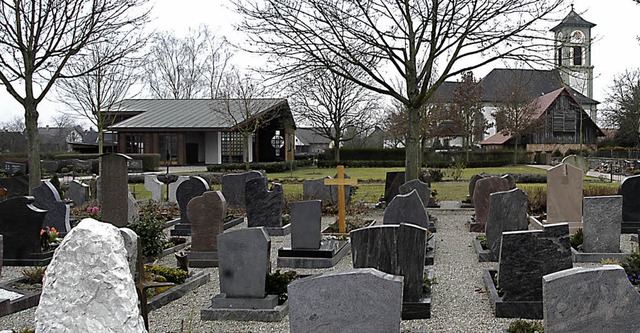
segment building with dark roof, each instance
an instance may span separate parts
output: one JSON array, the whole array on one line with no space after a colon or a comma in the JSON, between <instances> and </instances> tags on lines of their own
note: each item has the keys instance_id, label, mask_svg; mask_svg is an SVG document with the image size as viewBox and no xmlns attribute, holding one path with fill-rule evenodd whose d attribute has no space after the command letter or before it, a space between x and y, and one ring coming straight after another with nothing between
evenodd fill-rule
<instances>
[{"instance_id":1,"label":"building with dark roof","mask_svg":"<svg viewBox=\"0 0 640 333\"><path fill-rule=\"evenodd\" d=\"M331 144L331 140L319 134L319 130L311 127L303 128L296 128L295 135L295 151L296 155L318 155L323 153L326 149L330 148Z\"/></svg>"}]
</instances>

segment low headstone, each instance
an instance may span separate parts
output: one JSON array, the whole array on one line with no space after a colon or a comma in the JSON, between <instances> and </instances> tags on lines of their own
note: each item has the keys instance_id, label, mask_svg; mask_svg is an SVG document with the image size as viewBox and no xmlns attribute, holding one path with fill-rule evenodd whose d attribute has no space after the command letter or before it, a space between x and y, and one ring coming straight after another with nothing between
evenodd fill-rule
<instances>
[{"instance_id":1,"label":"low headstone","mask_svg":"<svg viewBox=\"0 0 640 333\"><path fill-rule=\"evenodd\" d=\"M283 305L279 306L277 295L265 295L266 276L270 271L270 239L264 228L246 228L223 233L218 236L219 269L220 293L213 298L210 307L201 310L201 320L234 320L245 321L249 320L264 321L280 321L286 314L287 307Z\"/></svg>"},{"instance_id":2,"label":"low headstone","mask_svg":"<svg viewBox=\"0 0 640 333\"><path fill-rule=\"evenodd\" d=\"M567 164L572 165L579 169L585 174L589 171L590 167L588 162L584 157L576 155L571 155L564 157L562 161L560 162L563 164Z\"/></svg>"},{"instance_id":3,"label":"low headstone","mask_svg":"<svg viewBox=\"0 0 640 333\"><path fill-rule=\"evenodd\" d=\"M623 199L622 216L623 220L622 227L622 233L635 233L640 227L640 175L636 175L625 178L619 187L618 194L622 195ZM1 182L0 186L5 187Z\"/></svg>"},{"instance_id":4,"label":"low headstone","mask_svg":"<svg viewBox=\"0 0 640 333\"><path fill-rule=\"evenodd\" d=\"M640 332L640 293L630 284L623 268L616 265L605 265L600 267L577 267L546 275L543 278L543 307L545 332L582 332L586 333L613 332Z\"/></svg>"},{"instance_id":5,"label":"low headstone","mask_svg":"<svg viewBox=\"0 0 640 333\"><path fill-rule=\"evenodd\" d=\"M325 185L325 179L331 179L331 177L323 177L325 178L310 180L303 180L303 200L312 200L316 199L321 200L323 205L337 205L338 190L336 185ZM351 195L351 187L347 185L345 187L345 201L349 202ZM343 177L349 179L349 176L345 174Z\"/></svg>"},{"instance_id":6,"label":"low headstone","mask_svg":"<svg viewBox=\"0 0 640 333\"><path fill-rule=\"evenodd\" d=\"M620 241L622 218L622 196L618 195L614 196L584 197L584 207L583 230L584 235L583 246L584 252L591 253L620 253Z\"/></svg>"},{"instance_id":7,"label":"low headstone","mask_svg":"<svg viewBox=\"0 0 640 333\"><path fill-rule=\"evenodd\" d=\"M138 219L139 217L138 202L131 192L128 192L128 201L127 199L128 205L127 209L128 215L128 223L130 223Z\"/></svg>"},{"instance_id":8,"label":"low headstone","mask_svg":"<svg viewBox=\"0 0 640 333\"><path fill-rule=\"evenodd\" d=\"M69 182L69 186L66 192L66 197L73 202L75 207L81 207L85 205L89 200L89 185L85 184L78 180L74 180Z\"/></svg>"},{"instance_id":9,"label":"low headstone","mask_svg":"<svg viewBox=\"0 0 640 333\"><path fill-rule=\"evenodd\" d=\"M395 196L399 194L399 188L405 181L405 172L404 171L400 172L386 172L385 186L384 199L386 203L389 203Z\"/></svg>"},{"instance_id":10,"label":"low headstone","mask_svg":"<svg viewBox=\"0 0 640 333\"><path fill-rule=\"evenodd\" d=\"M415 225L403 223L399 225L385 225L368 227L355 230L350 233L353 268L374 268L389 274L404 276L403 293L403 319L430 318L430 303L426 302L423 292L424 264L425 258L427 229Z\"/></svg>"},{"instance_id":11,"label":"low headstone","mask_svg":"<svg viewBox=\"0 0 640 333\"><path fill-rule=\"evenodd\" d=\"M145 189L151 192L151 196L152 200L157 201L162 201L162 191L165 185L165 184L158 180L158 176L151 174L153 175L144 175L144 185Z\"/></svg>"},{"instance_id":12,"label":"low headstone","mask_svg":"<svg viewBox=\"0 0 640 333\"><path fill-rule=\"evenodd\" d=\"M33 190L33 194L35 199L33 204L39 208L47 211L42 227L43 229L47 227L54 227L63 237L71 228L69 222L70 206L62 201L56 188L48 181L43 181L41 185Z\"/></svg>"},{"instance_id":13,"label":"low headstone","mask_svg":"<svg viewBox=\"0 0 640 333\"><path fill-rule=\"evenodd\" d=\"M399 188L399 194L403 195L408 194L414 190L416 191L422 202L424 207L428 206L430 199L431 191L427 183L425 183L417 179L415 179L402 184Z\"/></svg>"},{"instance_id":14,"label":"low headstone","mask_svg":"<svg viewBox=\"0 0 640 333\"><path fill-rule=\"evenodd\" d=\"M20 175L26 175L27 173L27 164L23 163L7 162L5 162L5 166L4 168L6 172L9 176Z\"/></svg>"},{"instance_id":15,"label":"low headstone","mask_svg":"<svg viewBox=\"0 0 640 333\"><path fill-rule=\"evenodd\" d=\"M45 217L46 211L38 208L33 205L34 197L16 197L0 202L0 235L3 235L3 265L8 266L26 266L45 265L49 263L53 254L53 251L44 251L41 247L41 239L40 234Z\"/></svg>"},{"instance_id":16,"label":"low headstone","mask_svg":"<svg viewBox=\"0 0 640 333\"><path fill-rule=\"evenodd\" d=\"M473 198L475 213L475 222L470 224L470 231L475 232L485 232L486 221L487 221L489 210L489 197L491 193L511 190L511 189L515 188L515 183L513 177L507 175L500 177L493 176L477 180L474 191Z\"/></svg>"},{"instance_id":17,"label":"low headstone","mask_svg":"<svg viewBox=\"0 0 640 333\"><path fill-rule=\"evenodd\" d=\"M260 171L251 170L243 173L231 173L222 176L222 192L226 199L228 204L228 207L232 209L245 209L245 185L248 180L259 178L264 176Z\"/></svg>"},{"instance_id":18,"label":"low headstone","mask_svg":"<svg viewBox=\"0 0 640 333\"><path fill-rule=\"evenodd\" d=\"M8 199L16 197L29 196L29 191L28 180L27 176L15 176L17 177L0 178L0 188L5 188L8 194L4 198Z\"/></svg>"},{"instance_id":19,"label":"low headstone","mask_svg":"<svg viewBox=\"0 0 640 333\"><path fill-rule=\"evenodd\" d=\"M187 206L190 200L210 190L209 184L202 178L198 176L192 176L188 179L181 182L177 189L176 194L178 204L180 211L180 221L171 232L171 236L188 236L191 232L191 223L187 214Z\"/></svg>"},{"instance_id":20,"label":"low headstone","mask_svg":"<svg viewBox=\"0 0 640 333\"><path fill-rule=\"evenodd\" d=\"M218 267L218 254L217 237L224 232L224 220L227 210L226 200L220 191L206 191L201 196L197 196L190 200L187 206L187 214L191 223L191 249L188 253L188 261L190 267Z\"/></svg>"},{"instance_id":21,"label":"low headstone","mask_svg":"<svg viewBox=\"0 0 640 333\"><path fill-rule=\"evenodd\" d=\"M429 229L429 219L424 207L423 203L416 190L413 190L409 193L396 195L387 206L384 212L383 220L383 224L391 224L410 223L425 228Z\"/></svg>"},{"instance_id":22,"label":"low headstone","mask_svg":"<svg viewBox=\"0 0 640 333\"><path fill-rule=\"evenodd\" d=\"M35 314L36 330L42 332L147 332L138 308L138 298L127 258L127 253L119 230L115 226L90 219L85 219L64 238L46 272L40 302Z\"/></svg>"},{"instance_id":23,"label":"low headstone","mask_svg":"<svg viewBox=\"0 0 640 333\"><path fill-rule=\"evenodd\" d=\"M490 254L491 261L497 261L500 254L502 235L503 232L509 231L528 230L528 219L527 215L528 207L528 197L526 193L518 188L512 190L503 192L497 192L490 194L490 207L486 227L486 236Z\"/></svg>"},{"instance_id":24,"label":"low headstone","mask_svg":"<svg viewBox=\"0 0 640 333\"><path fill-rule=\"evenodd\" d=\"M191 177L187 176L178 176L178 178L173 182L169 184L169 202L176 203L178 203L177 196L177 190L181 183L189 179Z\"/></svg>"},{"instance_id":25,"label":"low headstone","mask_svg":"<svg viewBox=\"0 0 640 333\"><path fill-rule=\"evenodd\" d=\"M329 272L294 281L288 286L288 292L290 308L289 316L290 322L289 326L292 333L323 332L366 332L377 333L400 332L402 300L402 287L403 277L384 273L372 268L364 268L345 271Z\"/></svg>"},{"instance_id":26,"label":"low headstone","mask_svg":"<svg viewBox=\"0 0 640 333\"><path fill-rule=\"evenodd\" d=\"M100 201L102 215L101 217L104 222L108 222L118 227L125 227L128 223L128 192L129 194L127 167L127 160L131 158L122 154L107 154L102 156L102 166L98 190L99 192L98 197Z\"/></svg>"},{"instance_id":27,"label":"low headstone","mask_svg":"<svg viewBox=\"0 0 640 333\"><path fill-rule=\"evenodd\" d=\"M248 180L245 185L245 203L248 227L265 227L265 230L271 235L281 235L290 233L290 226L286 225L286 230L282 223L282 207L284 198L282 185L278 183L274 183L269 191L268 186L267 177L261 177Z\"/></svg>"},{"instance_id":28,"label":"low headstone","mask_svg":"<svg viewBox=\"0 0 640 333\"><path fill-rule=\"evenodd\" d=\"M582 217L583 179L583 174L581 170L570 164L560 164L548 170L547 177L547 222L551 223L566 222L570 223L570 232L574 232L581 227Z\"/></svg>"}]
</instances>

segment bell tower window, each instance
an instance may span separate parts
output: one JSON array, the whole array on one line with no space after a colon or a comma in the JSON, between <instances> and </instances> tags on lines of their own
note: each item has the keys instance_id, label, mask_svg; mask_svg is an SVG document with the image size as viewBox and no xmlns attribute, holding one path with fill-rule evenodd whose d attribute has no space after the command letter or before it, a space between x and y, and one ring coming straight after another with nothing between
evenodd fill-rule
<instances>
[{"instance_id":1,"label":"bell tower window","mask_svg":"<svg viewBox=\"0 0 640 333\"><path fill-rule=\"evenodd\" d=\"M583 64L582 46L573 46L572 49L572 55L573 65L576 66L582 66Z\"/></svg>"}]
</instances>

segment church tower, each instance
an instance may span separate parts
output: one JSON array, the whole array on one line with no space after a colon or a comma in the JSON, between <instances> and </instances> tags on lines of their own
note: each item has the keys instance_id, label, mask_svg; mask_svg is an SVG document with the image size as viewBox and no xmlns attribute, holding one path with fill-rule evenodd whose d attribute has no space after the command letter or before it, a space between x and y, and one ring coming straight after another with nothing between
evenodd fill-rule
<instances>
[{"instance_id":1,"label":"church tower","mask_svg":"<svg viewBox=\"0 0 640 333\"><path fill-rule=\"evenodd\" d=\"M592 99L593 97L593 69L591 55L591 44L592 40L591 29L596 25L585 20L578 14L574 10L572 5L571 10L567 16L557 25L551 29L555 36L555 44L554 61L556 69L558 69L564 83L575 90Z\"/></svg>"}]
</instances>

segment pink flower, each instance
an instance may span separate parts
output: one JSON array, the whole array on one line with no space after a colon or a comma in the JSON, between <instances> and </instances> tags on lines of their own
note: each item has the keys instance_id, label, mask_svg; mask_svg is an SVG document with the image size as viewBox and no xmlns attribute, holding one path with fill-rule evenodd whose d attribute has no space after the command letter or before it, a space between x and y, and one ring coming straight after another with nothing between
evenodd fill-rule
<instances>
[{"instance_id":1,"label":"pink flower","mask_svg":"<svg viewBox=\"0 0 640 333\"><path fill-rule=\"evenodd\" d=\"M95 206L93 208L92 206L91 213L93 215L97 215L99 212L99 207Z\"/></svg>"},{"instance_id":2,"label":"pink flower","mask_svg":"<svg viewBox=\"0 0 640 333\"><path fill-rule=\"evenodd\" d=\"M91 212L91 208L93 207L87 206L86 211L86 212L90 214Z\"/></svg>"}]
</instances>

